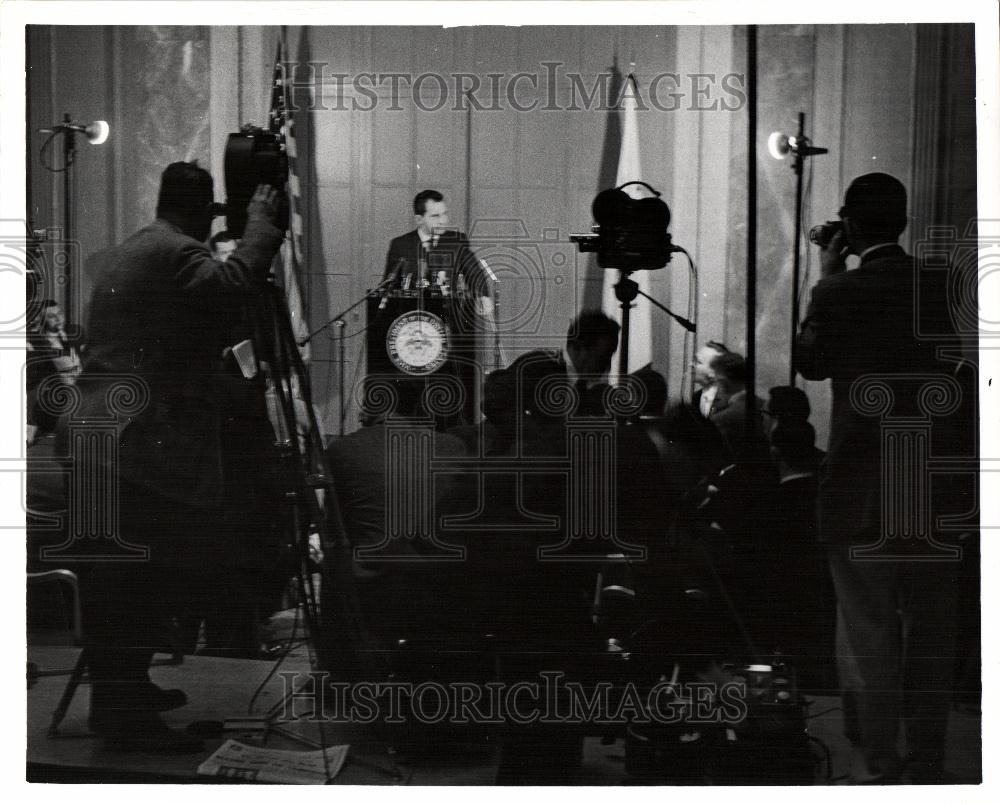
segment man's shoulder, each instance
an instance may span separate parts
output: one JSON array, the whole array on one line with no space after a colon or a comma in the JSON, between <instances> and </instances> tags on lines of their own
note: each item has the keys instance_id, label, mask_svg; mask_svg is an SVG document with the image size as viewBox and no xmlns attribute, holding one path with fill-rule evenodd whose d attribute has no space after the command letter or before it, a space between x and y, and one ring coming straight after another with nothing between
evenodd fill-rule
<instances>
[{"instance_id":1,"label":"man's shoulder","mask_svg":"<svg viewBox=\"0 0 1000 804\"><path fill-rule=\"evenodd\" d=\"M385 428L379 425L363 427L349 434L332 437L327 446L327 452L329 457L340 462L355 462L369 453L371 447L385 440Z\"/></svg>"},{"instance_id":2,"label":"man's shoulder","mask_svg":"<svg viewBox=\"0 0 1000 804\"><path fill-rule=\"evenodd\" d=\"M108 250L108 256L113 257L117 254L128 253L137 250L180 250L188 248L202 249L208 252L208 246L199 242L176 227L164 221L156 220L136 232L116 247Z\"/></svg>"},{"instance_id":3,"label":"man's shoulder","mask_svg":"<svg viewBox=\"0 0 1000 804\"><path fill-rule=\"evenodd\" d=\"M913 275L914 259L903 251L883 257L876 257L855 268L825 277L819 280L814 287L814 297L845 296L869 291L872 287L907 282Z\"/></svg>"},{"instance_id":4,"label":"man's shoulder","mask_svg":"<svg viewBox=\"0 0 1000 804\"><path fill-rule=\"evenodd\" d=\"M405 247L413 244L415 241L419 242L419 237L416 230L412 230L403 234L393 238L390 242L390 250L400 247Z\"/></svg>"}]
</instances>

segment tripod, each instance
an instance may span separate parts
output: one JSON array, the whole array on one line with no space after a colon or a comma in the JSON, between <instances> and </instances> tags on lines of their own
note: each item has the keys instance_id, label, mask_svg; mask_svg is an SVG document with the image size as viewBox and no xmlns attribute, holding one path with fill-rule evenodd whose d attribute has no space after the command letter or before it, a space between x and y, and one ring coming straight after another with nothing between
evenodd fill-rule
<instances>
[{"instance_id":1,"label":"tripod","mask_svg":"<svg viewBox=\"0 0 1000 804\"><path fill-rule=\"evenodd\" d=\"M335 648L342 654L348 651L367 659L365 631L354 587L349 543L340 516L335 496L330 491L330 477L319 429L313 410L308 376L294 340L288 313L281 290L269 284L255 299L251 316L256 354L266 366L272 384L281 426L279 430L286 435L279 444L280 462L280 497L285 503L283 514L285 527L296 557L300 583L307 599L304 609L320 666L331 666L335 647L332 629L339 628L343 638ZM52 719L48 735L56 734L88 667L91 651L86 646L81 653ZM324 586L329 594L320 614L309 561L309 535L312 531L319 533L324 547L325 559L319 567L320 577L329 579ZM304 418L298 415L295 397L296 388L305 404L297 408L308 412ZM180 660L175 653L174 664Z\"/></svg>"},{"instance_id":2,"label":"tripod","mask_svg":"<svg viewBox=\"0 0 1000 804\"><path fill-rule=\"evenodd\" d=\"M306 599L304 610L316 651L316 662L321 667L330 667L335 653L347 647L367 658L367 637L351 569L351 548L331 484L331 477L313 405L309 377L297 345L282 291L270 283L259 297L255 314L254 344L259 363L264 364L275 399L284 437L280 444L282 490L286 504L286 525L297 560L300 580ZM312 531L319 534L325 558L318 567L324 591L331 594L320 609L315 598L309 554L309 536ZM340 641L333 637L334 629L339 629Z\"/></svg>"},{"instance_id":3,"label":"tripod","mask_svg":"<svg viewBox=\"0 0 1000 804\"><path fill-rule=\"evenodd\" d=\"M681 325L688 332L693 334L696 330L696 326L693 322L674 313L668 308L640 289L638 284L630 278L631 270L621 269L618 283L614 286L615 294L621 305L621 343L619 349L619 375L624 378L628 373L628 363L630 328L630 309L634 300L640 295L662 310Z\"/></svg>"}]
</instances>

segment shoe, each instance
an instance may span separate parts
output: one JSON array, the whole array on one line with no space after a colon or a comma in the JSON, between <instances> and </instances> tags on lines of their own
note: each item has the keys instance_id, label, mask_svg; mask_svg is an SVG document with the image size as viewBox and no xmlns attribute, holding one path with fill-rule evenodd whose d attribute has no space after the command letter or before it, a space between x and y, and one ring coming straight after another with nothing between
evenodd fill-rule
<instances>
[{"instance_id":1,"label":"shoe","mask_svg":"<svg viewBox=\"0 0 1000 804\"><path fill-rule=\"evenodd\" d=\"M125 708L125 702L135 701L135 706L130 707L139 710L159 712L172 710L185 706L188 700L186 694L181 689L162 689L151 681L146 681L133 684L124 685L121 691L122 699L122 707Z\"/></svg>"},{"instance_id":2,"label":"shoe","mask_svg":"<svg viewBox=\"0 0 1000 804\"><path fill-rule=\"evenodd\" d=\"M121 752L139 752L165 754L184 754L201 752L205 748L202 739L187 733L172 730L155 714L132 711L92 709L89 720L90 730L104 739L105 748Z\"/></svg>"}]
</instances>

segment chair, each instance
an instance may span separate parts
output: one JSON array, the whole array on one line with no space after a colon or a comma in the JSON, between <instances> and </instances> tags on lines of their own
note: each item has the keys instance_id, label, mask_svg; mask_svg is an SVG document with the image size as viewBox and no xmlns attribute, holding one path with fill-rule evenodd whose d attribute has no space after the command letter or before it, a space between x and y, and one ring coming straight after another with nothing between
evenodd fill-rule
<instances>
[{"instance_id":1,"label":"chair","mask_svg":"<svg viewBox=\"0 0 1000 804\"><path fill-rule=\"evenodd\" d=\"M79 645L82 640L82 615L78 576L68 569L54 569L46 571L27 573L28 601L28 620L27 641L28 645ZM44 597L39 594L31 595L31 589L36 588L40 591L48 586L55 587L55 593ZM60 628L42 626L51 624L64 626Z\"/></svg>"},{"instance_id":2,"label":"chair","mask_svg":"<svg viewBox=\"0 0 1000 804\"><path fill-rule=\"evenodd\" d=\"M41 646L74 646L82 643L82 614L78 578L74 572L64 569L27 573L27 612L28 626L26 634L28 645ZM73 668L60 667L54 668L40 668L35 662L27 662L27 686L31 687L42 677L64 675L71 675L75 672ZM54 592L46 597L36 594L32 596L30 590L34 588L41 590L47 587L54 587Z\"/></svg>"}]
</instances>

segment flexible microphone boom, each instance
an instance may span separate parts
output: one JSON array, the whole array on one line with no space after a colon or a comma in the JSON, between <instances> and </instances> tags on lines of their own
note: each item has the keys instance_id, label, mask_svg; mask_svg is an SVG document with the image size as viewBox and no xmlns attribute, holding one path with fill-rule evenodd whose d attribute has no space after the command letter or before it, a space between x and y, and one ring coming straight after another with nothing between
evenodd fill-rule
<instances>
[{"instance_id":1,"label":"flexible microphone boom","mask_svg":"<svg viewBox=\"0 0 1000 804\"><path fill-rule=\"evenodd\" d=\"M382 298L380 302L378 310L383 311L387 305L390 289L394 287L399 280L402 269L406 263L406 257L400 257L390 274L386 283Z\"/></svg>"}]
</instances>

